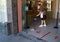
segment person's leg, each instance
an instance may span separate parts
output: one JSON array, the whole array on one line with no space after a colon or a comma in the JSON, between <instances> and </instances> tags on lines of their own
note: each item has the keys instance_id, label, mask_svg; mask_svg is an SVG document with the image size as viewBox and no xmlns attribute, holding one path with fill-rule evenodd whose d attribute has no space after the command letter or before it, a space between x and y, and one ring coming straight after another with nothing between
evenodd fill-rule
<instances>
[{"instance_id":1,"label":"person's leg","mask_svg":"<svg viewBox=\"0 0 60 42\"><path fill-rule=\"evenodd\" d=\"M44 15L43 18L44 22L43 20L44 26L46 26L46 15Z\"/></svg>"},{"instance_id":2,"label":"person's leg","mask_svg":"<svg viewBox=\"0 0 60 42\"><path fill-rule=\"evenodd\" d=\"M44 26L46 26L46 20L42 21L44 22Z\"/></svg>"},{"instance_id":3,"label":"person's leg","mask_svg":"<svg viewBox=\"0 0 60 42\"><path fill-rule=\"evenodd\" d=\"M41 20L41 23L39 27L43 27L43 22L45 21Z\"/></svg>"},{"instance_id":4,"label":"person's leg","mask_svg":"<svg viewBox=\"0 0 60 42\"><path fill-rule=\"evenodd\" d=\"M41 24L42 26L44 21L42 20L41 20Z\"/></svg>"}]
</instances>

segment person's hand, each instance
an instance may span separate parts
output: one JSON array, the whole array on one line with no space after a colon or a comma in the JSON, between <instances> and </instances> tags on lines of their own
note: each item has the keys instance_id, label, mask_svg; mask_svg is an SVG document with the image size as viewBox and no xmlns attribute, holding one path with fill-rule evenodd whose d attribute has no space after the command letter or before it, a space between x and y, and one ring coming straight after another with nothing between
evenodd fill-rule
<instances>
[{"instance_id":1,"label":"person's hand","mask_svg":"<svg viewBox=\"0 0 60 42\"><path fill-rule=\"evenodd\" d=\"M37 15L35 16L40 16L38 15Z\"/></svg>"}]
</instances>

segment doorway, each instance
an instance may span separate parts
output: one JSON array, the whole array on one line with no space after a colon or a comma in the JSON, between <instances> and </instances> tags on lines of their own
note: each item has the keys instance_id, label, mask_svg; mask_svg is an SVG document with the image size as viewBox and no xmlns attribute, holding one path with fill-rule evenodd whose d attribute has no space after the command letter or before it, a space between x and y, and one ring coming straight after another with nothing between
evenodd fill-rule
<instances>
[{"instance_id":1,"label":"doorway","mask_svg":"<svg viewBox=\"0 0 60 42\"><path fill-rule=\"evenodd\" d=\"M27 19L27 21L29 28L34 27L33 24L34 26L34 18L37 18L38 19L38 23L37 26L41 24L39 24L40 22L40 17L36 17L37 13L38 15L37 9L37 5L39 1L37 0L38 1L34 0L27 0L29 1L24 0L26 1L22 0L22 12L23 16L22 14L23 25L23 29L26 29L24 28L26 24L26 15L28 16ZM53 11L53 1L49 0L51 1L43 1L43 6L47 9L47 13L46 16L47 14L47 18L46 21L47 19L47 24L51 24L48 22L52 22L53 20L53 14L54 16ZM28 11L28 14L26 14L26 11L24 10L26 3L28 3L28 9L29 7Z\"/></svg>"}]
</instances>

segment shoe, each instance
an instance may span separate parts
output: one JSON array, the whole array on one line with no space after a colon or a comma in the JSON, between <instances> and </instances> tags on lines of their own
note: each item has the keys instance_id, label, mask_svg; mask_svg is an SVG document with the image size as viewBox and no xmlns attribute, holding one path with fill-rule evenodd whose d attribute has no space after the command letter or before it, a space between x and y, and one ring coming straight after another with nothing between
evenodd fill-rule
<instances>
[{"instance_id":1,"label":"shoe","mask_svg":"<svg viewBox=\"0 0 60 42\"><path fill-rule=\"evenodd\" d=\"M38 26L41 27L43 27L43 25Z\"/></svg>"},{"instance_id":2,"label":"shoe","mask_svg":"<svg viewBox=\"0 0 60 42\"><path fill-rule=\"evenodd\" d=\"M46 24L43 25L46 27Z\"/></svg>"}]
</instances>

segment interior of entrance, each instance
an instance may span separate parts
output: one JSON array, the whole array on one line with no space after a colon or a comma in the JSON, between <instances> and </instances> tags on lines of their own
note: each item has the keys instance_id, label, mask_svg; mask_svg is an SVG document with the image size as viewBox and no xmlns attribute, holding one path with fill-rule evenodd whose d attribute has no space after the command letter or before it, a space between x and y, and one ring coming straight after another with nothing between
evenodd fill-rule
<instances>
[{"instance_id":1,"label":"interior of entrance","mask_svg":"<svg viewBox=\"0 0 60 42\"><path fill-rule=\"evenodd\" d=\"M22 5L23 9L22 7L23 13L22 11L23 15L22 18L23 16L23 22L24 26L23 27L25 26L26 16L26 11L24 9L25 6L28 1L29 8L28 13L27 15L28 15L27 19L28 17L27 22L28 20L28 26L31 27L33 25L34 21L33 21L35 17L36 19L37 11L37 4L40 2L37 0L38 1L34 0L30 0L26 1L27 0L23 1L25 0L22 1ZM46 13L47 17L47 21L51 21L49 20L53 19L53 13L52 12L53 8L52 7L53 1L43 1L43 5L46 9L47 7L47 15ZM39 22L39 17L37 17L38 19Z\"/></svg>"},{"instance_id":2,"label":"interior of entrance","mask_svg":"<svg viewBox=\"0 0 60 42\"><path fill-rule=\"evenodd\" d=\"M37 9L37 5L39 1L42 1L40 0L27 0L29 1L24 0L26 1L22 0L22 12L23 16L22 14L23 25L23 29L24 29L26 22L25 24L26 20L26 14L28 17L27 16L28 20L27 18L28 23L27 21L29 27L35 27L33 26L34 24L34 18L37 18L38 20L38 24L36 25L40 25L40 17L36 17L37 13L38 15ZM53 10L54 5L53 7L53 1L50 0L46 1L43 0L42 3L43 1L43 6L47 9L47 13L46 16L47 14L47 19L46 20L48 25L48 21L51 21L53 18L53 14L54 16L53 12L54 8ZM28 13L27 15L25 10L24 9L24 8L26 4L27 2L29 6Z\"/></svg>"}]
</instances>

